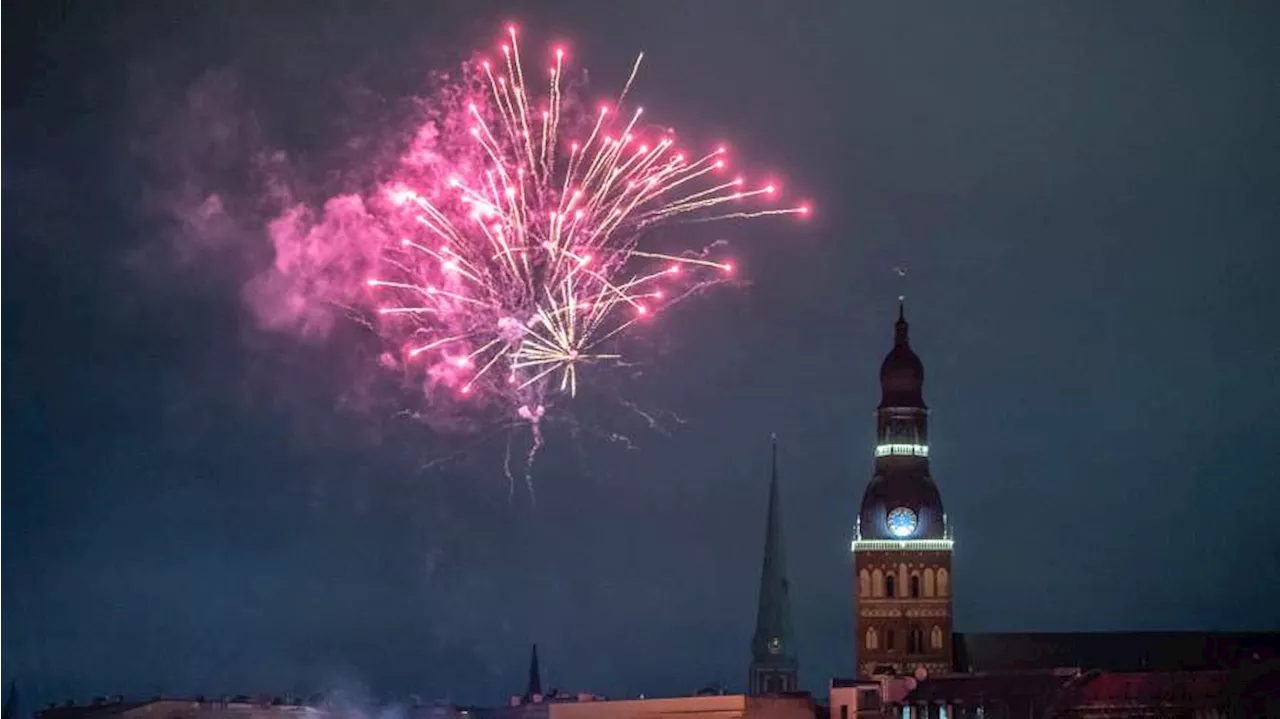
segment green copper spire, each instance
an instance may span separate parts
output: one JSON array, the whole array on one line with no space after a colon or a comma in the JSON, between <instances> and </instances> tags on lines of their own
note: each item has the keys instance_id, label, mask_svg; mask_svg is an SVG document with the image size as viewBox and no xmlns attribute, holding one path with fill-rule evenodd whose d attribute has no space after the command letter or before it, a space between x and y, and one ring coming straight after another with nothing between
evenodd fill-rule
<instances>
[{"instance_id":1,"label":"green copper spire","mask_svg":"<svg viewBox=\"0 0 1280 719\"><path fill-rule=\"evenodd\" d=\"M764 553L755 633L752 642L752 660L750 676L750 692L760 694L793 691L797 689L797 663L794 649L791 625L789 586L786 576L778 477L777 438L775 433L772 437L772 458Z\"/></svg>"}]
</instances>

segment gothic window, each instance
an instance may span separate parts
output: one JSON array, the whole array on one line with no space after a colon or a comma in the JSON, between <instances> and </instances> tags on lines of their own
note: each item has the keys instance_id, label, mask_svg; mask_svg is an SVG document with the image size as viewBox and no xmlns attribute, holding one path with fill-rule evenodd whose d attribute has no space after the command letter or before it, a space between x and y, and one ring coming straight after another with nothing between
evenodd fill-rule
<instances>
[{"instance_id":1,"label":"gothic window","mask_svg":"<svg viewBox=\"0 0 1280 719\"><path fill-rule=\"evenodd\" d=\"M895 631L891 628L886 630L885 639L885 649L888 651L894 651L895 649L896 640Z\"/></svg>"},{"instance_id":2,"label":"gothic window","mask_svg":"<svg viewBox=\"0 0 1280 719\"><path fill-rule=\"evenodd\" d=\"M896 577L893 573L889 573L885 579L885 596L893 599L896 595Z\"/></svg>"},{"instance_id":3,"label":"gothic window","mask_svg":"<svg viewBox=\"0 0 1280 719\"><path fill-rule=\"evenodd\" d=\"M937 592L938 596L943 597L948 596L949 587L948 586L948 581L949 577L946 568L939 568L937 574Z\"/></svg>"},{"instance_id":4,"label":"gothic window","mask_svg":"<svg viewBox=\"0 0 1280 719\"><path fill-rule=\"evenodd\" d=\"M909 595L912 599L921 597L921 580L918 573L912 573L909 580Z\"/></svg>"},{"instance_id":5,"label":"gothic window","mask_svg":"<svg viewBox=\"0 0 1280 719\"><path fill-rule=\"evenodd\" d=\"M865 644L867 649L872 650L879 649L878 634L875 627L869 627L866 633Z\"/></svg>"},{"instance_id":6,"label":"gothic window","mask_svg":"<svg viewBox=\"0 0 1280 719\"><path fill-rule=\"evenodd\" d=\"M923 591L925 597L933 597L935 594L935 576L932 568L926 568L923 573Z\"/></svg>"},{"instance_id":7,"label":"gothic window","mask_svg":"<svg viewBox=\"0 0 1280 719\"><path fill-rule=\"evenodd\" d=\"M908 654L917 654L923 652L922 633L919 627L913 626L908 629L906 645L906 650Z\"/></svg>"},{"instance_id":8,"label":"gothic window","mask_svg":"<svg viewBox=\"0 0 1280 719\"><path fill-rule=\"evenodd\" d=\"M876 568L872 574L873 596L878 597L883 597L885 592L884 579L884 575L880 568Z\"/></svg>"},{"instance_id":9,"label":"gothic window","mask_svg":"<svg viewBox=\"0 0 1280 719\"><path fill-rule=\"evenodd\" d=\"M859 595L862 597L871 597L871 576L866 569L862 569L859 574Z\"/></svg>"},{"instance_id":10,"label":"gothic window","mask_svg":"<svg viewBox=\"0 0 1280 719\"><path fill-rule=\"evenodd\" d=\"M933 649L942 649L944 639L942 629L936 625L931 629L931 645Z\"/></svg>"}]
</instances>

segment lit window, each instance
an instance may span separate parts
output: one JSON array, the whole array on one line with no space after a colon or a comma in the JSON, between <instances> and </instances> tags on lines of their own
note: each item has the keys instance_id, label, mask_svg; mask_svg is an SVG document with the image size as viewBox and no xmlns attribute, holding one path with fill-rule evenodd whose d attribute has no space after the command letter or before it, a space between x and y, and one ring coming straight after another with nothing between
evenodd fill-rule
<instances>
[{"instance_id":1,"label":"lit window","mask_svg":"<svg viewBox=\"0 0 1280 719\"><path fill-rule=\"evenodd\" d=\"M918 444L896 443L889 443L887 444L881 444L876 447L875 453L877 457L890 456L912 456L929 457L928 445Z\"/></svg>"}]
</instances>

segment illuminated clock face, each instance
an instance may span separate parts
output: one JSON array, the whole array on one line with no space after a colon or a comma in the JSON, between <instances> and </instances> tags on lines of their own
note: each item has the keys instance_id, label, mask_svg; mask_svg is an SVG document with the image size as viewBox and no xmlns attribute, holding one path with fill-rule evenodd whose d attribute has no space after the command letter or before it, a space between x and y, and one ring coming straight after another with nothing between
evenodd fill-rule
<instances>
[{"instance_id":1,"label":"illuminated clock face","mask_svg":"<svg viewBox=\"0 0 1280 719\"><path fill-rule=\"evenodd\" d=\"M909 508L905 507L897 507L889 512L887 521L890 532L897 537L907 537L911 535L916 531L917 525L917 516L915 512Z\"/></svg>"},{"instance_id":2,"label":"illuminated clock face","mask_svg":"<svg viewBox=\"0 0 1280 719\"><path fill-rule=\"evenodd\" d=\"M781 641L778 637L774 637L769 640L768 645L768 649L771 654L779 654L781 647Z\"/></svg>"}]
</instances>

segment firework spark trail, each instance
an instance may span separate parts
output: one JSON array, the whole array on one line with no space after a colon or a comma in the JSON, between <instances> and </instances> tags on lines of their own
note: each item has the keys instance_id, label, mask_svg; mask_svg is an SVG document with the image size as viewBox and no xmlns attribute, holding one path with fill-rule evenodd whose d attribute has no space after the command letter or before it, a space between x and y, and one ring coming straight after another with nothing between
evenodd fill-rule
<instances>
[{"instance_id":1,"label":"firework spark trail","mask_svg":"<svg viewBox=\"0 0 1280 719\"><path fill-rule=\"evenodd\" d=\"M380 334L401 346L405 363L419 362L432 382L443 382L463 395L505 396L519 417L534 427L534 454L543 441L540 426L548 393L576 396L585 365L622 359L610 344L673 298L681 296L732 271L731 263L706 258L705 252L663 253L640 249L638 243L652 226L680 219L702 221L809 213L808 206L749 208L739 203L778 194L773 184L750 190L741 178L725 179L727 155L723 147L695 158L679 150L673 135L638 129L644 109L603 106L584 113L565 83L565 51L554 49L545 94L530 92L515 27L509 27L497 62L482 61L464 109L449 115L442 133L462 128L461 138L447 136L439 177L418 178L389 188L393 240L384 248L378 273L366 282L378 305L376 317ZM644 54L639 55L618 97L619 106L631 90Z\"/></svg>"}]
</instances>

